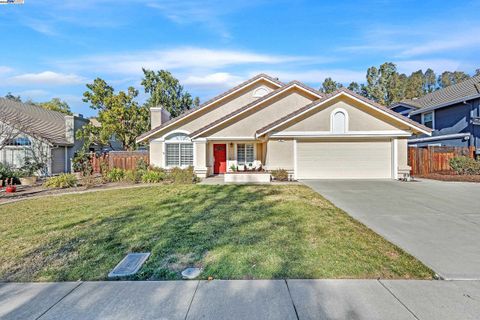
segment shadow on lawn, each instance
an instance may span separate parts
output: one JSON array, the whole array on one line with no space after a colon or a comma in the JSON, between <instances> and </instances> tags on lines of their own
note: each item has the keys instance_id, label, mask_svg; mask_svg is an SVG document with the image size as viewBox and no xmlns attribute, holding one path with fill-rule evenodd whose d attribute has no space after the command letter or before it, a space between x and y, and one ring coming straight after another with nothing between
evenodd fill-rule
<instances>
[{"instance_id":1,"label":"shadow on lawn","mask_svg":"<svg viewBox=\"0 0 480 320\"><path fill-rule=\"evenodd\" d=\"M135 201L129 206L119 206L119 211L89 220L82 219L80 224L71 226L72 232L65 231L60 238L53 238L22 257L21 262L4 273L2 279L9 281L45 279L54 281L75 280L96 280L105 279L107 273L129 252L151 251L152 255L135 279L178 279L180 270L189 266L200 266L205 268L204 275L227 279L256 278L278 278L288 275L288 265L302 260L303 251L289 243L293 234L298 242L304 241L299 225L300 215L291 216L290 212L277 208L279 201L274 200L282 194L279 189L273 188L234 185L230 186L207 186L172 189L172 194L150 195L142 202ZM131 191L132 198L138 195L139 190Z\"/></svg>"}]
</instances>

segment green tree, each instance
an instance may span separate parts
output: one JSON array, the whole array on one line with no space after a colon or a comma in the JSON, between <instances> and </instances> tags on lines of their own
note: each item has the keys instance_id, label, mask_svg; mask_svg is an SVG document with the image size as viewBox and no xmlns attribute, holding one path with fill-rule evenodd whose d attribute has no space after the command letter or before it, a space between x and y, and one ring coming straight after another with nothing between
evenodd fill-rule
<instances>
[{"instance_id":1,"label":"green tree","mask_svg":"<svg viewBox=\"0 0 480 320\"><path fill-rule=\"evenodd\" d=\"M8 92L5 96L6 99L18 102L22 102L22 100L20 96L15 96L10 92Z\"/></svg>"},{"instance_id":2,"label":"green tree","mask_svg":"<svg viewBox=\"0 0 480 320\"><path fill-rule=\"evenodd\" d=\"M475 71L475 75L473 76L479 76L480 74L480 69L476 69Z\"/></svg>"},{"instance_id":3,"label":"green tree","mask_svg":"<svg viewBox=\"0 0 480 320\"><path fill-rule=\"evenodd\" d=\"M438 86L441 88L445 88L452 85L459 83L470 78L470 76L464 72L462 71L457 71L453 72L449 71L444 71L438 78Z\"/></svg>"},{"instance_id":4,"label":"green tree","mask_svg":"<svg viewBox=\"0 0 480 320\"><path fill-rule=\"evenodd\" d=\"M201 106L200 105L200 101L199 97L195 97L193 102L194 106L195 107Z\"/></svg>"},{"instance_id":5,"label":"green tree","mask_svg":"<svg viewBox=\"0 0 480 320\"><path fill-rule=\"evenodd\" d=\"M108 145L111 137L114 136L122 142L124 149L129 150L134 150L137 146L135 140L137 136L149 129L149 112L148 107L139 105L135 100L139 92L132 87L128 88L127 92L121 91L115 93L114 89L101 79L97 77L92 84L87 84L88 91L83 94L83 101L90 104L90 108L98 111L98 115L97 119L101 123L101 127L96 127L91 124L85 126L77 132L77 138L84 139L86 148L94 142L104 145Z\"/></svg>"},{"instance_id":6,"label":"green tree","mask_svg":"<svg viewBox=\"0 0 480 320\"><path fill-rule=\"evenodd\" d=\"M424 95L424 77L422 69L412 73L408 78L405 90L405 95L403 96L407 99L409 99L418 98Z\"/></svg>"},{"instance_id":7,"label":"green tree","mask_svg":"<svg viewBox=\"0 0 480 320\"><path fill-rule=\"evenodd\" d=\"M322 86L320 89L321 92L326 93L331 93L340 88L344 86L340 83L338 83L331 78L329 77L327 77L322 84Z\"/></svg>"},{"instance_id":8,"label":"green tree","mask_svg":"<svg viewBox=\"0 0 480 320\"><path fill-rule=\"evenodd\" d=\"M142 68L144 75L141 84L144 88L145 92L151 94L146 104L149 107L161 106L167 110L172 117L176 117L186 110L192 109L195 105L191 95L187 92L176 78L169 72L165 70L161 70L156 72Z\"/></svg>"},{"instance_id":9,"label":"green tree","mask_svg":"<svg viewBox=\"0 0 480 320\"><path fill-rule=\"evenodd\" d=\"M54 98L50 100L51 101L40 103L35 104L45 109L59 112L63 113L67 115L72 115L72 113L69 106L67 102L63 101L58 98Z\"/></svg>"},{"instance_id":10,"label":"green tree","mask_svg":"<svg viewBox=\"0 0 480 320\"><path fill-rule=\"evenodd\" d=\"M390 62L385 62L378 69L374 66L368 68L366 77L367 83L362 91L365 96L383 105L389 105L392 103L401 99L403 94L405 78L404 76L397 74L396 65Z\"/></svg>"},{"instance_id":11,"label":"green tree","mask_svg":"<svg viewBox=\"0 0 480 320\"><path fill-rule=\"evenodd\" d=\"M352 82L348 85L347 89L348 89L354 92L354 93L361 94L362 94L361 86L356 82Z\"/></svg>"},{"instance_id":12,"label":"green tree","mask_svg":"<svg viewBox=\"0 0 480 320\"><path fill-rule=\"evenodd\" d=\"M428 68L424 74L423 87L423 93L426 94L435 91L436 87L436 76L434 71L430 68Z\"/></svg>"}]
</instances>

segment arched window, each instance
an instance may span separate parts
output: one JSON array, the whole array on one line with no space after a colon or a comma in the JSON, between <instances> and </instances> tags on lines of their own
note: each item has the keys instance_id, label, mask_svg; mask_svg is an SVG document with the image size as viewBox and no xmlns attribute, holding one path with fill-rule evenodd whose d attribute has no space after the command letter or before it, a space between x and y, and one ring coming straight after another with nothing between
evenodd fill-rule
<instances>
[{"instance_id":1,"label":"arched window","mask_svg":"<svg viewBox=\"0 0 480 320\"><path fill-rule=\"evenodd\" d=\"M253 97L257 98L262 97L268 94L271 90L268 88L264 86L261 86L254 91L253 96Z\"/></svg>"},{"instance_id":2,"label":"arched window","mask_svg":"<svg viewBox=\"0 0 480 320\"><path fill-rule=\"evenodd\" d=\"M193 144L190 138L187 134L178 132L170 135L165 138L165 163L166 167L185 167L193 165Z\"/></svg>"},{"instance_id":3,"label":"arched window","mask_svg":"<svg viewBox=\"0 0 480 320\"><path fill-rule=\"evenodd\" d=\"M345 133L347 132L348 128L347 129L348 120L346 111L342 110L335 110L332 112L331 119L331 129L332 133L340 134Z\"/></svg>"}]
</instances>

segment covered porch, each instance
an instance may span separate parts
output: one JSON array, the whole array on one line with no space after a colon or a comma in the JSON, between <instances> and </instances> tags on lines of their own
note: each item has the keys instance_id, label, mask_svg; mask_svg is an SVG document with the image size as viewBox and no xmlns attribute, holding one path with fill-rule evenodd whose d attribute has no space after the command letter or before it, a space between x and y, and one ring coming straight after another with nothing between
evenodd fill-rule
<instances>
[{"instance_id":1,"label":"covered porch","mask_svg":"<svg viewBox=\"0 0 480 320\"><path fill-rule=\"evenodd\" d=\"M228 139L209 140L200 138L193 141L195 153L194 165L197 175L202 178L215 175L221 175L231 173L260 173L265 171L265 160L267 143L264 141L249 139L240 139L236 140Z\"/></svg>"}]
</instances>

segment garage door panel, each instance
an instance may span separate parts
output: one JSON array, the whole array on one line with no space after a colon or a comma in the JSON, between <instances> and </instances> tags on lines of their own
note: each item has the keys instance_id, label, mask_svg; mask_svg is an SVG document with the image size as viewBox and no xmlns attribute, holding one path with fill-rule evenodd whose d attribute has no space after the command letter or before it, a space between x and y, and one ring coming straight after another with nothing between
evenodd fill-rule
<instances>
[{"instance_id":1,"label":"garage door panel","mask_svg":"<svg viewBox=\"0 0 480 320\"><path fill-rule=\"evenodd\" d=\"M319 142L299 141L297 144L297 177L300 179L366 179L391 178L391 160L392 154L390 141L360 142L335 142L331 141L325 142Z\"/></svg>"}]
</instances>

